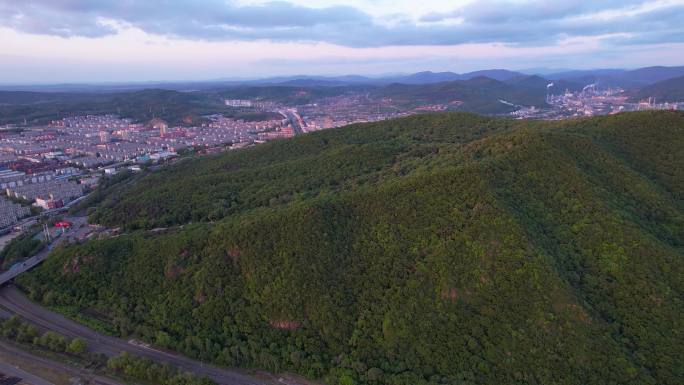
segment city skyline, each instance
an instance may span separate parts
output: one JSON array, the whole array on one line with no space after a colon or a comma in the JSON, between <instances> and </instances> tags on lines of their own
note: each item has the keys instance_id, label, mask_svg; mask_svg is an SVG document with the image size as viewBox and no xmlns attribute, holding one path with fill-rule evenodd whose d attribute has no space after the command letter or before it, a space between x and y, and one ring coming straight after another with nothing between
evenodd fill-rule
<instances>
[{"instance_id":1,"label":"city skyline","mask_svg":"<svg viewBox=\"0 0 684 385\"><path fill-rule=\"evenodd\" d=\"M252 0L233 1L211 0L200 8L187 0L135 2L118 1L30 0L19 3L7 0L0 0L0 83L124 82L248 78L301 74L322 75L410 73L426 70L463 72L491 68L518 70L543 67L564 69L633 68L654 65L684 65L684 28L679 21L684 15L684 0L583 2L573 1L557 4L547 1L450 1L434 0L418 4L408 1L312 1L294 0L275 2Z\"/></svg>"}]
</instances>

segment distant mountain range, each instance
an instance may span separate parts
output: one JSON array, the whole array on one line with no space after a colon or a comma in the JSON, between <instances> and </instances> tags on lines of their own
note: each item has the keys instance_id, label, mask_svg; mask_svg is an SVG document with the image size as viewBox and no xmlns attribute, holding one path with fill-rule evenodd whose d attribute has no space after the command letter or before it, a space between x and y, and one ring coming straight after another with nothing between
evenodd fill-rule
<instances>
[{"instance_id":1,"label":"distant mountain range","mask_svg":"<svg viewBox=\"0 0 684 385\"><path fill-rule=\"evenodd\" d=\"M676 67L671 67L653 66L633 70L611 69L605 69L582 71L571 71L545 75L545 78L552 80L563 80L587 84L596 83L611 87L633 88L652 84L675 77L684 76L684 66Z\"/></svg>"},{"instance_id":2,"label":"distant mountain range","mask_svg":"<svg viewBox=\"0 0 684 385\"><path fill-rule=\"evenodd\" d=\"M684 101L684 75L676 78L668 79L655 83L632 92L631 100L635 102L653 97L656 102L680 102Z\"/></svg>"},{"instance_id":3,"label":"distant mountain range","mask_svg":"<svg viewBox=\"0 0 684 385\"><path fill-rule=\"evenodd\" d=\"M72 84L45 86L0 86L0 124L26 122L39 123L68 115L90 113L117 113L139 120L146 120L154 116L163 117L173 124L193 124L201 120L201 116L212 113L232 114L223 103L223 99L261 99L289 105L313 104L322 98L362 92L372 98L391 98L395 105L409 109L427 105L446 104L458 106L458 110L494 115L514 111L518 105L545 107L547 93L558 95L566 90L577 91L589 84L624 88L633 101L655 97L659 101L684 101L684 66L678 67L650 67L633 70L607 69L558 72L541 76L500 69L478 71L461 74L450 72L423 72L407 75L395 75L379 78L350 75L334 77L306 76L279 77L259 80L117 84L95 85Z\"/></svg>"},{"instance_id":4,"label":"distant mountain range","mask_svg":"<svg viewBox=\"0 0 684 385\"><path fill-rule=\"evenodd\" d=\"M469 80L480 77L485 77L500 81L504 81L519 76L523 76L522 73L501 69L494 69L492 70L484 70L460 74L452 72L434 72L426 71L404 76L383 78L379 80L385 82L389 82L407 84L426 84L460 80Z\"/></svg>"},{"instance_id":5,"label":"distant mountain range","mask_svg":"<svg viewBox=\"0 0 684 385\"><path fill-rule=\"evenodd\" d=\"M78 84L30 85L0 85L0 90L50 92L119 92L155 88L181 91L202 90L230 87L275 85L299 87L335 87L353 85L368 85L377 86L395 83L414 85L419 84L430 84L453 81L465 81L480 77L486 77L500 81L508 81L533 75L554 82L563 81L567 84L580 84L584 85L596 83L610 87L621 87L627 89L642 87L672 78L684 76L684 66L674 67L655 66L630 70L618 69L575 70L549 73L542 69L521 72L502 69L483 70L459 74L454 72L435 72L427 71L404 75L392 75L377 77L354 75L332 76L321 76L301 75L274 77L259 79L221 79L201 81L138 82L134 83Z\"/></svg>"},{"instance_id":6,"label":"distant mountain range","mask_svg":"<svg viewBox=\"0 0 684 385\"><path fill-rule=\"evenodd\" d=\"M568 83L578 83L584 85L599 82L611 86L627 88L652 84L664 80L684 75L684 66L672 67L655 66L631 70L617 69L575 70L551 73L520 72L503 69L495 69L483 70L459 74L454 72L436 72L426 71L405 75L398 75L378 77L369 77L356 75L334 76L311 76L301 75L286 77L280 77L243 81L228 81L232 84L281 84L293 86L335 86L355 84L363 84L376 85L396 83L405 84L429 84L461 80L465 81L480 77L486 77L500 81L507 81L517 78L524 78L531 75L554 81L562 80Z\"/></svg>"},{"instance_id":7,"label":"distant mountain range","mask_svg":"<svg viewBox=\"0 0 684 385\"><path fill-rule=\"evenodd\" d=\"M445 82L424 84L411 84L395 83L382 87L377 88L370 93L374 96L391 98L398 105L409 108L433 104L447 104L457 102L462 103L459 108L466 111L488 114L506 113L515 109L514 105L545 105L546 91L546 81L540 78L543 84L539 87L532 87L526 82L530 77L516 77L503 81L484 76L479 76L465 80L457 80Z\"/></svg>"},{"instance_id":8,"label":"distant mountain range","mask_svg":"<svg viewBox=\"0 0 684 385\"><path fill-rule=\"evenodd\" d=\"M377 77L371 77L356 75L330 76L317 76L299 75L283 77L277 77L252 80L224 80L222 85L278 85L311 87L332 86L355 85L363 84L366 85L383 85L395 83L406 84L429 84L461 80L468 80L479 77L486 77L501 81L504 81L519 76L525 76L522 73L503 69L494 69L492 70L483 70L460 74L452 72L436 72L426 71L404 75L396 75Z\"/></svg>"}]
</instances>

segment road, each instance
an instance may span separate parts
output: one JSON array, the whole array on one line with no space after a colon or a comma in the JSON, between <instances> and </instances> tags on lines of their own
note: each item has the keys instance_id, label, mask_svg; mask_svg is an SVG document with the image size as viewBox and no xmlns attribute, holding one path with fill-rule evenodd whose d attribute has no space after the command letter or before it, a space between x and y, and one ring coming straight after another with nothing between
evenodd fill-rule
<instances>
[{"instance_id":1,"label":"road","mask_svg":"<svg viewBox=\"0 0 684 385\"><path fill-rule=\"evenodd\" d=\"M91 194L87 194L73 200L62 207L43 211L37 215L32 216L24 218L12 225L2 229L0 231L7 233L11 232L14 227L21 226L31 221L35 220L39 220L46 217L55 215L68 210L73 206L78 203L87 198Z\"/></svg>"},{"instance_id":2,"label":"road","mask_svg":"<svg viewBox=\"0 0 684 385\"><path fill-rule=\"evenodd\" d=\"M41 251L35 255L20 263L14 265L7 271L0 274L0 287L22 273L34 267L44 261L47 257L51 248L48 246Z\"/></svg>"},{"instance_id":3,"label":"road","mask_svg":"<svg viewBox=\"0 0 684 385\"><path fill-rule=\"evenodd\" d=\"M293 128L295 135L303 134L303 121L301 117L296 110L283 110L278 112L286 116L290 122Z\"/></svg>"},{"instance_id":4,"label":"road","mask_svg":"<svg viewBox=\"0 0 684 385\"><path fill-rule=\"evenodd\" d=\"M6 375L23 379L22 382L26 383L27 382L33 385L54 385L54 384L32 374L24 371L22 369L15 367L11 365L0 362L0 371Z\"/></svg>"},{"instance_id":5,"label":"road","mask_svg":"<svg viewBox=\"0 0 684 385\"><path fill-rule=\"evenodd\" d=\"M34 367L38 366L46 370L50 370L65 373L70 376L84 378L90 380L90 384L103 385L123 385L112 379L97 375L93 375L91 372L73 367L60 362L57 362L43 357L39 357L32 354L21 349L0 341L0 352L11 355L20 362L30 362ZM42 378L31 373L29 368L25 370L20 366L12 365L0 362L0 370L6 374L17 377L22 378L27 382L33 385L52 385L52 383Z\"/></svg>"},{"instance_id":6,"label":"road","mask_svg":"<svg viewBox=\"0 0 684 385\"><path fill-rule=\"evenodd\" d=\"M56 241L54 241L49 244L43 249L35 255L21 262L14 265L7 271L0 274L0 287L4 285L19 275L31 269L45 260ZM67 220L73 223L74 231L77 233L72 233L72 236L77 235L81 230L82 232L81 226L85 226L87 221L86 217L68 217Z\"/></svg>"},{"instance_id":7,"label":"road","mask_svg":"<svg viewBox=\"0 0 684 385\"><path fill-rule=\"evenodd\" d=\"M9 242L10 244L11 240L21 235L21 233L19 232L8 232L5 234L0 236L0 252Z\"/></svg>"},{"instance_id":8,"label":"road","mask_svg":"<svg viewBox=\"0 0 684 385\"><path fill-rule=\"evenodd\" d=\"M148 358L159 363L167 363L184 371L191 372L199 376L206 376L220 385L264 385L270 383L250 377L237 371L220 368L193 360L183 356L173 354L134 344L124 340L103 335L32 302L13 286L0 287L0 306L10 313L15 314L43 329L51 330L70 338L80 337L86 340L90 350L96 353L102 353L108 356L115 356L124 351L134 355Z\"/></svg>"}]
</instances>

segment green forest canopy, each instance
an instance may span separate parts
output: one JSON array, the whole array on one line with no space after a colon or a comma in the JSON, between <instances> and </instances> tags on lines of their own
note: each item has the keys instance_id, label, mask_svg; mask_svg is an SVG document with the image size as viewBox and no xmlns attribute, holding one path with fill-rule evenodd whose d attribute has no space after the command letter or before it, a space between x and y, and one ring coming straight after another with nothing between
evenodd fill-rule
<instances>
[{"instance_id":1,"label":"green forest canopy","mask_svg":"<svg viewBox=\"0 0 684 385\"><path fill-rule=\"evenodd\" d=\"M325 131L216 156L188 161L120 183L97 195L101 202L91 219L130 230L125 235L61 249L21 282L34 298L75 307L114 325L122 335L131 335L217 364L294 371L335 384L679 384L684 377L682 313L684 237L684 115L676 112L646 112L560 122L525 122L491 119L465 114L427 115Z\"/></svg>"}]
</instances>

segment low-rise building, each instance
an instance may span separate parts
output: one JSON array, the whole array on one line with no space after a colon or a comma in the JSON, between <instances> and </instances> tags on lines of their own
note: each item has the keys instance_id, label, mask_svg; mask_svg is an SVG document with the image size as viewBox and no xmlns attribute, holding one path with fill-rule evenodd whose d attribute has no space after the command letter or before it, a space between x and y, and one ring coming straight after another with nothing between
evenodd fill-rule
<instances>
[{"instance_id":1,"label":"low-rise building","mask_svg":"<svg viewBox=\"0 0 684 385\"><path fill-rule=\"evenodd\" d=\"M63 207L64 205L63 201L60 199L47 198L38 197L36 200L35 205L42 208L46 210L49 210Z\"/></svg>"},{"instance_id":2,"label":"low-rise building","mask_svg":"<svg viewBox=\"0 0 684 385\"><path fill-rule=\"evenodd\" d=\"M21 205L10 201L0 196L0 228L4 228L15 225L19 220L25 217L30 215L30 208Z\"/></svg>"}]
</instances>

